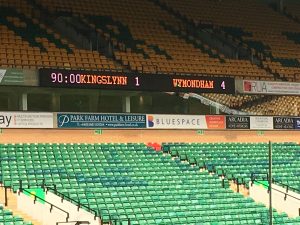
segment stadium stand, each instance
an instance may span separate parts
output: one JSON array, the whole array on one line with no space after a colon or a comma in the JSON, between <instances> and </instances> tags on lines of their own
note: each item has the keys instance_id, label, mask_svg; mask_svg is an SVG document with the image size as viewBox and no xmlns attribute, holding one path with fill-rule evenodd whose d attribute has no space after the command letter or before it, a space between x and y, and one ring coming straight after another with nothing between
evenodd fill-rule
<instances>
[{"instance_id":1,"label":"stadium stand","mask_svg":"<svg viewBox=\"0 0 300 225\"><path fill-rule=\"evenodd\" d=\"M243 104L251 102L258 99L260 99L263 97L260 95L224 95L212 93L208 93L206 94L202 94L202 96L203 96L221 104L225 105L231 108L236 109L234 108L240 109L240 108Z\"/></svg>"},{"instance_id":2,"label":"stadium stand","mask_svg":"<svg viewBox=\"0 0 300 225\"><path fill-rule=\"evenodd\" d=\"M300 21L299 19L300 17L300 5L298 1L289 0L284 2L284 14L285 12L287 16L291 16L293 18L298 22ZM299 40L299 38L297 34L293 34L296 36L293 36Z\"/></svg>"},{"instance_id":3,"label":"stadium stand","mask_svg":"<svg viewBox=\"0 0 300 225\"><path fill-rule=\"evenodd\" d=\"M32 17L32 7L24 1L1 1L0 8L1 8L0 25L1 34L0 39L0 67L13 68L34 69L42 67L83 69L106 70L122 70L122 67L115 62L98 52L81 49L77 49L74 45L70 44L57 33L37 19Z\"/></svg>"},{"instance_id":4,"label":"stadium stand","mask_svg":"<svg viewBox=\"0 0 300 225\"><path fill-rule=\"evenodd\" d=\"M172 160L172 155L164 155L162 151L158 152L142 144L117 144L107 143L105 144L10 144L0 145L0 150L2 158L2 172L3 180L6 185L13 185L17 189L20 178L25 185L38 185L39 179L46 178L46 185L56 184L57 190L74 199L78 199L82 204L88 205L101 213L104 222L116 219L119 223L124 224L130 219L130 224L258 224L268 224L268 209L250 199L228 188L228 181L224 181L226 185L222 188L222 183L218 176L213 176L206 171L199 171L199 169L181 161L187 159L182 157ZM286 214L279 214L274 210L274 224L300 224L299 220L288 218Z\"/></svg>"},{"instance_id":5,"label":"stadium stand","mask_svg":"<svg viewBox=\"0 0 300 225\"><path fill-rule=\"evenodd\" d=\"M266 80L271 79L299 80L299 74L299 49L297 32L300 32L299 25L282 15L274 11L263 2L255 1L243 1L244 8L240 9L240 2L232 1L222 1L218 2L189 0L186 5L176 0L146 1L101 1L79 1L75 2L65 0L63 4L57 0L43 0L18 2L2 0L1 7L6 13L2 15L2 31L7 34L2 41L2 50L1 65L35 68L43 66L48 67L57 67L95 69L128 69L141 72L180 73L198 73L231 76ZM45 10L55 17L63 16L76 18L108 39L114 46L114 60L105 56L100 52L80 49L69 43L51 28L40 21L36 14L40 9ZM201 30L209 28L242 46L246 47L261 60L261 63L253 63L249 60L229 58L213 47L203 42L202 38L186 30L189 25ZM36 38L32 37L32 29L39 33ZM245 15L242 20L236 21L236 16ZM15 48L11 50L12 45L19 46L19 50ZM140 9L133 12L131 8ZM15 7L18 13L14 12ZM121 63L123 67L117 63Z\"/></svg>"},{"instance_id":6,"label":"stadium stand","mask_svg":"<svg viewBox=\"0 0 300 225\"><path fill-rule=\"evenodd\" d=\"M294 0L287 1L283 13L277 12L263 1L255 0L200 0L75 0L0 0L0 69L13 68L35 70L41 68L61 68L77 70L96 70L187 75L229 76L240 79L293 81L300 82L300 4ZM48 187L55 187L60 193L98 212L104 224L118 225L137 224L198 224L202 225L269 224L268 210L264 205L255 203L253 199L233 191L230 187L232 180L247 187L253 174L266 176L268 163L267 156L267 145L263 143L168 143L162 144L122 143L89 144L85 143L67 144L45 143L19 143L15 144L0 144L1 185L10 187L15 191L19 190L21 182L24 188L40 187L42 179ZM202 96L226 106L249 114L287 116L300 116L300 96L228 95L209 93ZM300 190L299 165L299 143L274 143L274 173L275 183ZM84 37L86 29L97 33L106 46L102 49L85 48L77 44L53 24L58 18L77 22L85 27L83 31L74 25L73 29ZM33 225L35 220L28 222L4 206L0 205L0 225ZM274 224L300 225L300 218L291 218L274 210ZM19 98L16 105L21 105ZM206 39L210 34L211 40Z\"/></svg>"},{"instance_id":7,"label":"stadium stand","mask_svg":"<svg viewBox=\"0 0 300 225\"><path fill-rule=\"evenodd\" d=\"M130 52L116 53L116 58L122 60L125 65L131 63L138 66L137 70L141 71L140 65L151 65L157 68L157 72L176 73L201 73L255 77L260 77L272 79L272 77L263 70L245 60L224 59L212 50L206 49L210 46L203 46L200 40L191 40L186 31L180 29L185 26L182 22L148 1L130 1L126 2L120 1L107 1L103 2L91 1L89 5L83 4L81 6L79 1L77 5L70 2L63 6L59 5L59 1L41 1L43 5L52 6L52 10L65 12L69 10L74 14L80 14L86 16L88 21L102 32L106 32L106 36L115 37L117 42L124 43L126 48L130 48ZM134 50L146 53L143 57L139 57L140 62L136 59L138 55L134 54ZM139 11L131 11L132 8L139 8ZM151 54L149 47L156 51ZM115 29L110 30L109 26L115 26ZM135 65L131 69L136 70ZM238 62L239 68L235 66ZM130 20L134 17L134 21ZM144 55L141 52L140 56ZM92 12L90 8L94 9Z\"/></svg>"},{"instance_id":8,"label":"stadium stand","mask_svg":"<svg viewBox=\"0 0 300 225\"><path fill-rule=\"evenodd\" d=\"M273 73L277 73L281 76L289 80L299 80L299 44L292 38L297 35L300 30L299 25L286 17L275 11L262 1L237 1L233 0L225 1L211 1L207 0L203 1L189 0L184 2L177 0L159 0L158 3L162 4L164 8L171 10L199 27L209 27L215 32L231 38L241 45L244 45L259 56L263 61L263 65ZM236 18L240 18L238 21Z\"/></svg>"},{"instance_id":9,"label":"stadium stand","mask_svg":"<svg viewBox=\"0 0 300 225\"><path fill-rule=\"evenodd\" d=\"M250 106L246 107L243 107L240 109L246 112L250 112L254 114L261 115L276 115L295 116L299 116L300 114L300 107L299 109L300 103L300 97L298 96L278 96L269 101L261 102L259 102Z\"/></svg>"},{"instance_id":10,"label":"stadium stand","mask_svg":"<svg viewBox=\"0 0 300 225\"><path fill-rule=\"evenodd\" d=\"M223 56L214 49L189 35L184 28L184 24L172 15L162 10L157 6L151 2L143 0L143 2L131 0L132 1L107 1L100 2L94 1L77 1L76 3L69 1L64 1L64 5L59 1L35 1L54 15L71 15L87 25L93 28L106 37L113 43L115 48L114 53L115 59L131 70L142 72L179 73L198 73L230 76L252 78L274 79L273 75L269 74L265 69L253 64L248 60L229 59ZM64 67L94 69L103 69L99 64L105 64L105 62L99 61L99 57L104 60L105 59L110 63L113 62L96 52L92 53L86 50L80 50L69 44L50 28L44 25L37 24L37 19L33 17L28 9L33 6L20 7L18 14L14 14L16 21L21 23L30 27L34 26L40 32L41 39L30 39L30 33L25 29L16 37L10 36L10 39L20 39L23 41L28 40L23 45L35 45L35 49L39 55L43 54L45 60L34 66L32 61L28 66ZM7 27L9 24L10 35L14 35L17 31L15 26L6 20L12 15L2 15L2 22ZM6 62L4 59L1 65L12 65L13 61ZM23 61L18 61L18 66L24 65ZM27 13L25 18L22 13L25 9ZM45 50L46 47L46 52L39 53L38 50ZM49 54L58 57L52 57L48 59ZM115 69L112 63L109 68ZM132 8L140 10L132 12ZM51 45L51 53L47 54ZM73 55L67 52L73 50ZM90 59L92 55L94 60ZM6 7L10 7L11 3ZM41 30L38 26L42 26Z\"/></svg>"},{"instance_id":11,"label":"stadium stand","mask_svg":"<svg viewBox=\"0 0 300 225\"><path fill-rule=\"evenodd\" d=\"M263 176L265 180L268 172L268 145L264 143L206 143L202 144L196 143L192 143L188 144L164 144L163 146L164 152L170 152L172 156L184 157L191 163L195 163L201 168L205 168L212 172L214 172L219 176L223 175L230 180L234 179L248 186L252 174L259 177ZM282 184L288 185L296 190L300 190L300 184L298 176L296 175L299 167L298 153L300 149L299 145L295 143L273 143L273 168L275 183L278 182Z\"/></svg>"},{"instance_id":12,"label":"stadium stand","mask_svg":"<svg viewBox=\"0 0 300 225\"><path fill-rule=\"evenodd\" d=\"M0 224L5 225L34 225L30 222L25 222L22 218L18 216L14 216L11 211L6 209L1 205L0 206Z\"/></svg>"},{"instance_id":13,"label":"stadium stand","mask_svg":"<svg viewBox=\"0 0 300 225\"><path fill-rule=\"evenodd\" d=\"M233 109L237 109L244 112L255 115L272 115L293 116L300 116L300 96L271 96L265 95L267 96L259 95L226 95L210 93L207 94L202 94L202 96L226 106L227 106Z\"/></svg>"},{"instance_id":14,"label":"stadium stand","mask_svg":"<svg viewBox=\"0 0 300 225\"><path fill-rule=\"evenodd\" d=\"M271 74L253 64L248 60L240 60L227 58L219 52L201 41L198 37L195 37L186 30L187 22L179 19L164 9L170 8L198 24L202 26L212 24L221 29L223 33L264 56L262 64L267 67L275 68L273 72L280 74L288 79L297 80L299 76L296 67L298 60L296 55L287 55L293 49L297 49L297 44L291 41L292 34L285 35L288 30L296 30L295 25L279 14L274 12L266 5L255 1L245 3L248 17L252 18L254 10L261 16L257 19L251 20L251 24L244 20L236 22L230 17L225 20L223 11L227 13L228 8L232 6L231 15L239 14L238 9L239 4L234 1L197 3L191 0L184 6L179 1L171 0L152 2L144 0L143 4L139 1L132 0L127 2L109 1L101 3L94 1L72 3L66 0L63 5L57 0L38 0L36 4L47 9L55 16L63 15L75 17L105 36L114 46L114 59L106 57L101 52L80 49L73 45L47 25L38 20L33 11L39 11L36 5L26 1L25 2L1 0L1 7L5 13L1 15L0 62L1 67L14 67L28 69L46 67L103 70L126 70L155 73L195 73L219 75L268 80L274 78ZM243 109L254 114L268 115L274 112L279 115L287 115L291 110L294 115L298 115L300 110L296 107L292 108L281 107L274 110L273 102L281 106L289 102L297 104L298 100L293 97L277 98L270 102L265 102L263 106L251 105L252 101L256 99L256 96L236 96L209 94L209 98L233 108L238 108L248 102ZM272 30L259 22L263 20L270 21L273 16L276 24ZM279 41L274 43L262 33L266 30L273 38L275 34ZM204 10L211 15L197 15L197 10ZM138 12L132 12L130 8L137 8L139 4L143 5ZM280 47L281 43L285 44L284 48ZM284 26L288 22L289 26Z\"/></svg>"}]
</instances>

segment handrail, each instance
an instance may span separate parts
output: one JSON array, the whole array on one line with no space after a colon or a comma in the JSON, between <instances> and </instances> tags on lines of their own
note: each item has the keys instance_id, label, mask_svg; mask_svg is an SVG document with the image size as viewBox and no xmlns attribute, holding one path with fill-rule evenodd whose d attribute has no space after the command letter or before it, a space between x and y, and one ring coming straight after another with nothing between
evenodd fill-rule
<instances>
[{"instance_id":1,"label":"handrail","mask_svg":"<svg viewBox=\"0 0 300 225\"><path fill-rule=\"evenodd\" d=\"M38 198L41 201L50 205L50 213L53 209L53 207L56 208L61 211L67 214L66 221L67 223L69 218L69 214L68 212L53 204L38 196L30 192L25 189L23 189L19 191L24 192L25 192L33 196L34 196L34 205L36 202Z\"/></svg>"},{"instance_id":2,"label":"handrail","mask_svg":"<svg viewBox=\"0 0 300 225\"><path fill-rule=\"evenodd\" d=\"M290 186L287 184L285 184L273 178L272 181L273 182L276 184L278 184L284 187L284 189L285 187L287 192L289 191L287 190L291 190L295 192L300 193L300 190ZM267 181L268 179L268 174L264 173L252 173L251 176L251 181L254 180L256 180L255 177L256 174L262 174L266 175ZM265 180L263 177L262 180Z\"/></svg>"},{"instance_id":3,"label":"handrail","mask_svg":"<svg viewBox=\"0 0 300 225\"><path fill-rule=\"evenodd\" d=\"M21 180L19 180L19 185L15 185L7 186L6 187L13 189L15 188L13 187L18 187L19 189L23 189L23 184ZM38 178L35 180L41 180L43 181L41 185L35 183L35 185L31 185L35 187L40 187L44 188L45 184L44 181L45 183L45 179L43 178ZM7 183L7 180L0 180L0 183L2 183L2 185L6 185L4 184ZM31 186L28 182L27 188L31 188ZM0 161L1 163L1 159Z\"/></svg>"},{"instance_id":4,"label":"handrail","mask_svg":"<svg viewBox=\"0 0 300 225\"><path fill-rule=\"evenodd\" d=\"M50 190L54 192L54 194L55 194L62 198L62 202L65 198L66 199L73 203L77 204L79 211L79 208L84 208L89 212L93 213L94 215L94 217L95 221L97 217L101 219L99 220L102 220L101 214L100 212L90 208L90 207L81 203L58 191L57 192L56 185L54 184L50 184L54 186L54 188L50 187L50 185L45 183L45 179L43 178L41 179L36 179L42 181L42 184L37 184L33 186L35 186L40 187L45 190L46 188L46 192ZM19 180L19 186L18 184L17 186L21 193L24 190L22 182L22 180ZM13 189L16 185L11 185L6 187L11 188ZM27 186L29 190L30 186L31 187L29 183ZM1 182L4 184L5 183L5 179ZM128 224L130 224L130 219L128 219Z\"/></svg>"},{"instance_id":5,"label":"handrail","mask_svg":"<svg viewBox=\"0 0 300 225\"><path fill-rule=\"evenodd\" d=\"M37 178L34 180L38 181L42 181L42 183L41 184L35 183L32 185L30 184L30 180L29 183L27 184L27 188L31 188L33 186L42 187L42 189L45 185L45 179L43 178ZM19 187L22 188L23 188L23 183L22 182L20 183L21 180L19 180Z\"/></svg>"},{"instance_id":6,"label":"handrail","mask_svg":"<svg viewBox=\"0 0 300 225\"><path fill-rule=\"evenodd\" d=\"M75 225L86 224L90 224L90 222L88 221L69 221L67 222L56 222L56 225L61 224L71 223L75 223Z\"/></svg>"},{"instance_id":7,"label":"handrail","mask_svg":"<svg viewBox=\"0 0 300 225\"><path fill-rule=\"evenodd\" d=\"M37 184L34 186L39 186L43 189L47 191L50 190L52 190L63 199L67 199L74 203L76 203L78 206L78 211L80 207L85 208L90 212L93 212L94 214L94 218L95 220L97 216L97 212L89 207L85 205L84 205L77 201L73 199L68 196L61 193L56 190L56 185L54 184L55 189L48 186L46 186L45 179L38 179L36 180L41 180L43 181L41 185ZM50 212L52 211L53 207L54 207L67 214L67 216L66 221L68 222L69 217L69 213L55 205L39 197L23 188L22 180L19 180L19 186L18 184L19 193L21 192L25 192L33 196L34 196L34 203L35 203L37 199L38 199L50 205ZM13 188L17 185L13 185L9 186L5 186L3 187L15 189ZM29 190L30 189L30 185L28 184L27 186ZM5 182L6 181L3 181L3 185ZM100 215L99 218L101 219Z\"/></svg>"},{"instance_id":8,"label":"handrail","mask_svg":"<svg viewBox=\"0 0 300 225\"><path fill-rule=\"evenodd\" d=\"M275 184L276 183L284 187L286 187L286 191L288 192L288 190L291 190L295 192L300 193L300 190L290 186L287 184L285 184L275 180Z\"/></svg>"},{"instance_id":9,"label":"handrail","mask_svg":"<svg viewBox=\"0 0 300 225\"><path fill-rule=\"evenodd\" d=\"M46 185L43 187L47 190L45 191L51 190L57 195L61 197L63 202L64 199L67 199L73 203L76 203L78 207L78 211L80 207L85 208L88 210L86 211L93 212L94 214L94 218L95 220L98 216L99 217L101 221L102 219L100 212L98 210L98 214L97 211L90 208L90 207L83 204L78 201L77 201L62 193L58 191L57 192L56 185L55 186L54 184L55 188L50 187ZM128 219L128 225L130 225L130 220L128 217L127 221ZM113 220L110 215L109 218L110 216L110 221L114 221Z\"/></svg>"},{"instance_id":10,"label":"handrail","mask_svg":"<svg viewBox=\"0 0 300 225\"><path fill-rule=\"evenodd\" d=\"M4 188L4 205L7 206L8 206L8 200L7 189L11 187L3 185L2 187Z\"/></svg>"},{"instance_id":11,"label":"handrail","mask_svg":"<svg viewBox=\"0 0 300 225\"><path fill-rule=\"evenodd\" d=\"M100 212L90 208L89 206L83 204L78 201L75 200L64 194L57 191L56 186L55 184L50 184L54 186L54 188L51 187L47 184L46 186L45 178L38 178L34 180L41 180L42 182L42 184L34 183L36 184L32 185L29 182L27 185L29 189L31 186L35 186L40 187L45 190L46 188L46 191L51 190L53 190L55 194L56 194L62 198L62 200L63 202L63 199L67 199L71 201L72 203L76 203L78 207L78 211L81 206L81 208L85 208L88 212L90 212L94 213L94 219L96 220L97 217L101 219L99 220L102 220L101 214ZM50 213L53 207L54 207L64 212L65 213L67 213L67 220L66 218L67 221L69 217L69 213L52 204L41 198L29 192L23 188L22 180L19 180L19 186L18 184L19 193L23 191L24 191L35 197L35 201L34 199L35 202L37 198L51 205L50 211ZM6 183L2 176L1 177L0 184L1 182L4 186ZM14 190L14 188L16 185L11 184L12 185L8 186L6 187ZM3 170L2 164L0 159L0 165L1 173L2 175L2 168ZM130 224L130 219L128 219L128 224Z\"/></svg>"},{"instance_id":12,"label":"handrail","mask_svg":"<svg viewBox=\"0 0 300 225\"><path fill-rule=\"evenodd\" d=\"M78 201L77 201L74 199L73 199L66 195L58 191L57 192L56 186L56 184L54 188L53 188L46 185L43 187L46 189L46 193L49 190L51 190L55 192L53 193L61 197L63 202L64 199L66 199L72 202L77 204L78 208L78 211L80 207L83 208L87 209L89 212L93 212L94 214L94 218L95 220L97 216L98 217L101 219L100 213L95 210L90 208L90 207L83 204Z\"/></svg>"},{"instance_id":13,"label":"handrail","mask_svg":"<svg viewBox=\"0 0 300 225\"><path fill-rule=\"evenodd\" d=\"M56 186L57 185L53 184L54 188L50 187L51 186L46 185L45 180L44 178L40 179L36 179L38 180L42 180L42 185L36 184L36 186L40 186L41 188L46 189L46 193L49 190L53 190L55 194L59 196L63 199L67 199L73 203L76 203L78 207L78 211L80 207L83 208L87 209L88 212L93 212L94 214L94 218L95 220L97 216L98 217L101 219L100 213L99 213L97 214L97 211L90 208L90 207L83 204L78 201L77 201L62 193L58 191L57 192ZM19 180L19 188L22 192L23 188L22 180ZM28 188L30 188L30 185L28 185ZM98 215L99 214L99 217Z\"/></svg>"},{"instance_id":14,"label":"handrail","mask_svg":"<svg viewBox=\"0 0 300 225\"><path fill-rule=\"evenodd\" d=\"M288 198L286 197L288 196L300 201L300 198L298 198L289 194L286 192L284 192L273 187L272 186L272 190L274 190L285 195L284 199ZM268 188L269 188L269 185L267 185L263 183L258 180L253 179L252 181L251 179L251 184L252 186L254 182L256 182Z\"/></svg>"}]
</instances>

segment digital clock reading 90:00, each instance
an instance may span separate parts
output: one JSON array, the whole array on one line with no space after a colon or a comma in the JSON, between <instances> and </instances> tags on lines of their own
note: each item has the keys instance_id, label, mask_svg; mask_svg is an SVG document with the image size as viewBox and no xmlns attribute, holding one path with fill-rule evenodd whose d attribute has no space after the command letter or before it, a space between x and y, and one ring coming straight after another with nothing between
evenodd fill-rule
<instances>
[{"instance_id":1,"label":"digital clock reading 90:00","mask_svg":"<svg viewBox=\"0 0 300 225\"><path fill-rule=\"evenodd\" d=\"M40 69L39 72L40 87L47 87L72 88L106 89L107 90L121 90L144 91L154 91L177 92L213 93L235 94L235 83L233 78L224 77L224 78L217 77L195 76L164 75L154 74L136 74L116 72L100 72L78 71L65 70L45 69Z\"/></svg>"}]
</instances>

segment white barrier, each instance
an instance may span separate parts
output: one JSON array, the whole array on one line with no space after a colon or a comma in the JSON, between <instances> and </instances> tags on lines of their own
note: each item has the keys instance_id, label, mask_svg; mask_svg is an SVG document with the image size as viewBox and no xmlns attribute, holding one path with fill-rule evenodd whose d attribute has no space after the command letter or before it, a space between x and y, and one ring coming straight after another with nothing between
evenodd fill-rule
<instances>
[{"instance_id":1,"label":"white barrier","mask_svg":"<svg viewBox=\"0 0 300 225\"><path fill-rule=\"evenodd\" d=\"M300 194L290 191L286 192L286 189L277 185L273 184L272 185L272 207L276 209L277 211L286 213L291 217L295 217L299 216L300 210ZM268 190L267 188L260 185L254 184L252 186L250 181L249 188L250 186L249 191L250 197L254 199L257 203L258 202L262 203L268 207L269 207L269 195Z\"/></svg>"},{"instance_id":2,"label":"white barrier","mask_svg":"<svg viewBox=\"0 0 300 225\"><path fill-rule=\"evenodd\" d=\"M88 212L84 209L80 208L72 203L66 200L63 200L62 202L62 198L58 196L53 193L49 192L47 192L45 196L46 201L50 202L60 208L68 212L69 212L69 221L86 221L90 222L90 225L97 225L101 224L101 221L99 217L95 217L92 213Z\"/></svg>"},{"instance_id":3,"label":"white barrier","mask_svg":"<svg viewBox=\"0 0 300 225\"><path fill-rule=\"evenodd\" d=\"M17 200L18 208L19 210L25 213L34 219L40 222L44 225L53 225L57 223L58 222L62 222L66 221L67 215L67 214L58 209L54 207L52 207L52 209L50 204L42 203L38 201L34 202L34 198L28 196L23 193L21 193L17 196Z\"/></svg>"},{"instance_id":4,"label":"white barrier","mask_svg":"<svg viewBox=\"0 0 300 225\"><path fill-rule=\"evenodd\" d=\"M65 212L69 213L68 221L87 221L91 225L98 225L102 223L99 217L96 217L92 214L81 208L78 209L78 207L70 202L66 200L62 200L62 198L50 192L47 193L45 193L45 201L51 203L51 205L47 203L43 203L39 201L34 201L34 198L24 194L25 193L20 193L17 198L18 209L44 225L54 225L58 222L66 222L67 216ZM73 223L60 223L63 224L70 225Z\"/></svg>"}]
</instances>

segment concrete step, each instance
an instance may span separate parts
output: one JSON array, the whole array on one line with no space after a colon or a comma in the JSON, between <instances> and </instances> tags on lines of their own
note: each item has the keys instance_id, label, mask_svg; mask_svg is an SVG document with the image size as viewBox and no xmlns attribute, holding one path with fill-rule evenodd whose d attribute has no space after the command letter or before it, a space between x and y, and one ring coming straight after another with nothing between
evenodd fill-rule
<instances>
[{"instance_id":1,"label":"concrete step","mask_svg":"<svg viewBox=\"0 0 300 225\"><path fill-rule=\"evenodd\" d=\"M8 205L3 208L5 208L12 211L13 215L22 217L25 220L23 221L28 221L32 222L33 225L42 225L42 223L41 222L34 219L30 216L18 209L17 198L17 193L15 193L9 189L8 188L7 193ZM5 200L5 191L4 187L0 187L0 204L1 202L4 206Z\"/></svg>"},{"instance_id":2,"label":"concrete step","mask_svg":"<svg viewBox=\"0 0 300 225\"><path fill-rule=\"evenodd\" d=\"M249 197L249 189L245 187L245 186L241 184L240 183L239 188L238 190L237 185L234 181L230 181L230 183L229 181L230 187L234 192L238 192L246 197Z\"/></svg>"}]
</instances>

